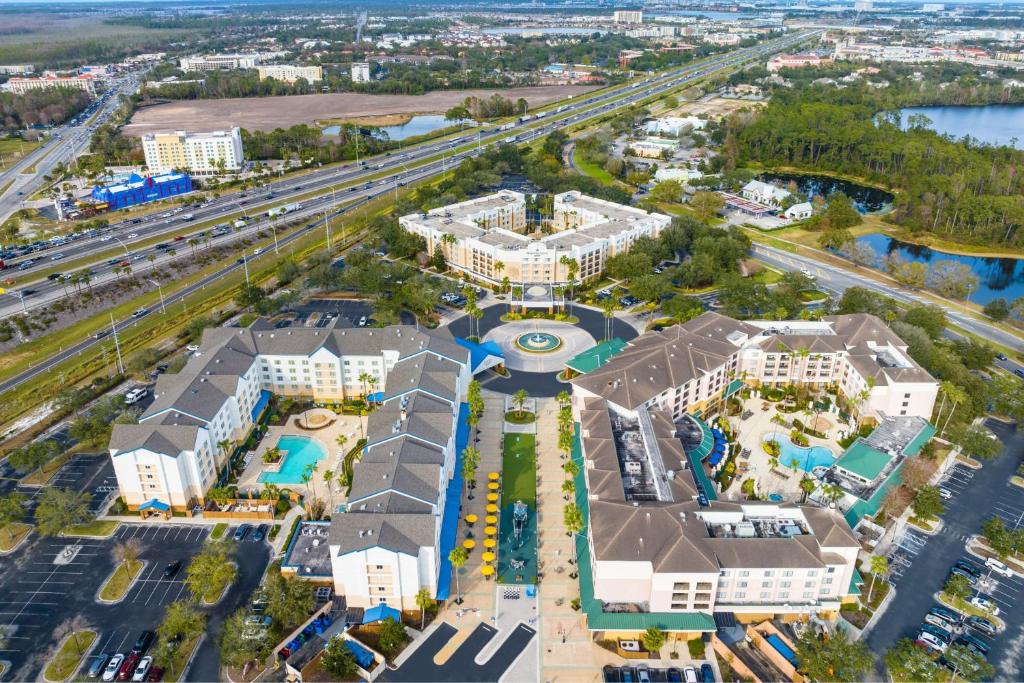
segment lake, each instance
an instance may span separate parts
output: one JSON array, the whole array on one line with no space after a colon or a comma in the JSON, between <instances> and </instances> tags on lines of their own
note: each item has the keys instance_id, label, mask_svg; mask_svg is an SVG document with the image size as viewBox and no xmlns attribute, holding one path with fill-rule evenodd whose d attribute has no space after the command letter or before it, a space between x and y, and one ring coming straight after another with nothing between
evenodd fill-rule
<instances>
[{"instance_id":1,"label":"lake","mask_svg":"<svg viewBox=\"0 0 1024 683\"><path fill-rule=\"evenodd\" d=\"M892 202L893 198L892 194L879 189L828 176L807 174L766 173L761 175L759 179L785 187L791 182L795 183L801 193L805 194L809 199L816 195L825 197L836 192L841 192L848 195L860 213L871 213L883 210Z\"/></svg>"},{"instance_id":2,"label":"lake","mask_svg":"<svg viewBox=\"0 0 1024 683\"><path fill-rule=\"evenodd\" d=\"M476 124L474 120L452 121L439 114L415 115L407 122L401 125L376 127L376 130L387 134L389 139L397 141L429 133L442 128L456 126L463 122L467 126ZM323 128L323 135L337 135L340 131L340 125L334 125Z\"/></svg>"},{"instance_id":3,"label":"lake","mask_svg":"<svg viewBox=\"0 0 1024 683\"><path fill-rule=\"evenodd\" d=\"M876 266L881 268L883 258L892 253L898 253L904 260L912 262L921 262L932 266L941 261L950 260L966 264L979 279L979 288L971 294L970 300L974 303L983 305L997 298L1004 298L1010 302L1019 297L1024 296L1024 258L1002 258L951 254L934 250L929 247L902 242L882 233L871 233L858 238L857 242L871 248L877 256Z\"/></svg>"},{"instance_id":4,"label":"lake","mask_svg":"<svg viewBox=\"0 0 1024 683\"><path fill-rule=\"evenodd\" d=\"M579 27L496 27L484 29L482 32L487 35L508 36L558 35L581 35L604 34L608 32L603 30Z\"/></svg>"},{"instance_id":5,"label":"lake","mask_svg":"<svg viewBox=\"0 0 1024 683\"><path fill-rule=\"evenodd\" d=\"M915 114L923 114L933 122L929 127L939 133L959 139L968 135L984 143L1010 146L1012 138L1017 138L1015 148L1024 149L1024 105L987 105L985 106L938 106L910 107L900 110L901 127L906 126L908 116Z\"/></svg>"}]
</instances>

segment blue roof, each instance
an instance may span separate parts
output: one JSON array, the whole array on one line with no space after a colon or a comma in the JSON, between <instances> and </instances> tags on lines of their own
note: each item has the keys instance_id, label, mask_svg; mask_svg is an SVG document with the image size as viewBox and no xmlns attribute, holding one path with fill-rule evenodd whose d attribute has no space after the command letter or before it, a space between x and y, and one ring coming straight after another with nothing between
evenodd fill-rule
<instances>
[{"instance_id":1,"label":"blue roof","mask_svg":"<svg viewBox=\"0 0 1024 683\"><path fill-rule=\"evenodd\" d=\"M471 369L473 373L477 372L478 368L490 357L496 357L504 359L504 354L500 346L495 341L488 341L480 343L473 342L462 338L455 338L456 342L470 351Z\"/></svg>"},{"instance_id":2,"label":"blue roof","mask_svg":"<svg viewBox=\"0 0 1024 683\"><path fill-rule=\"evenodd\" d=\"M369 393L366 397L367 402L374 403L380 403L384 401L385 392L372 392L374 393Z\"/></svg>"},{"instance_id":3,"label":"blue roof","mask_svg":"<svg viewBox=\"0 0 1024 683\"><path fill-rule=\"evenodd\" d=\"M345 644L352 653L358 665L367 672L373 669L375 661L374 655L367 649L358 643L350 639L345 639Z\"/></svg>"},{"instance_id":4,"label":"blue roof","mask_svg":"<svg viewBox=\"0 0 1024 683\"><path fill-rule=\"evenodd\" d=\"M253 407L251 413L251 418L254 422L257 421L269 403L272 396L272 392L265 390L261 390L259 398Z\"/></svg>"},{"instance_id":5,"label":"blue roof","mask_svg":"<svg viewBox=\"0 0 1024 683\"><path fill-rule=\"evenodd\" d=\"M724 452L720 451L715 451L709 459L708 464L713 467L719 464L724 456Z\"/></svg>"},{"instance_id":6,"label":"blue roof","mask_svg":"<svg viewBox=\"0 0 1024 683\"><path fill-rule=\"evenodd\" d=\"M365 610L362 622L362 624L367 624L392 618L397 622L401 622L401 611L389 606L385 603L379 603L379 604Z\"/></svg>"},{"instance_id":7,"label":"blue roof","mask_svg":"<svg viewBox=\"0 0 1024 683\"><path fill-rule=\"evenodd\" d=\"M462 469L462 453L469 441L469 404L464 402L460 404L457 431L455 436L456 460L453 470L453 475L448 484L445 494L445 503L441 525L439 551L439 565L436 600L448 600L451 590L452 565L448 557L457 540L457 533L463 486Z\"/></svg>"},{"instance_id":8,"label":"blue roof","mask_svg":"<svg viewBox=\"0 0 1024 683\"><path fill-rule=\"evenodd\" d=\"M170 505L156 499L152 499L138 506L139 511L144 511L152 509L158 511L165 512L170 510Z\"/></svg>"}]
</instances>

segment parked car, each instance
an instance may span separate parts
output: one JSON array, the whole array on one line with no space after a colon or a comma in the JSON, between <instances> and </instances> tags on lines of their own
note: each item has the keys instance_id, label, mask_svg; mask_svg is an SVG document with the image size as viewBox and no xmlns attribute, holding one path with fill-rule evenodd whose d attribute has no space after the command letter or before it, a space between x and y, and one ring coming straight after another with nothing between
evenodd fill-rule
<instances>
[{"instance_id":1,"label":"parked car","mask_svg":"<svg viewBox=\"0 0 1024 683\"><path fill-rule=\"evenodd\" d=\"M962 618L960 614L952 610L942 606L934 606L929 610L929 614L933 614L950 623L955 624L959 624Z\"/></svg>"},{"instance_id":2,"label":"parked car","mask_svg":"<svg viewBox=\"0 0 1024 683\"><path fill-rule=\"evenodd\" d=\"M643 666L637 668L637 683L651 683L650 671L647 667Z\"/></svg>"},{"instance_id":3,"label":"parked car","mask_svg":"<svg viewBox=\"0 0 1024 683\"><path fill-rule=\"evenodd\" d=\"M994 558L988 558L985 563L985 566L991 570L1005 577L1012 577L1014 574L1013 570L1009 568L1006 564Z\"/></svg>"},{"instance_id":4,"label":"parked car","mask_svg":"<svg viewBox=\"0 0 1024 683\"><path fill-rule=\"evenodd\" d=\"M667 669L666 674L667 681L670 683L682 683L683 680L681 670L675 667L670 667L672 668Z\"/></svg>"},{"instance_id":5,"label":"parked car","mask_svg":"<svg viewBox=\"0 0 1024 683\"><path fill-rule=\"evenodd\" d=\"M200 346L197 344L189 344L186 346L186 350L190 352L194 352L199 350Z\"/></svg>"},{"instance_id":6,"label":"parked car","mask_svg":"<svg viewBox=\"0 0 1024 683\"><path fill-rule=\"evenodd\" d=\"M624 683L637 683L635 672L631 667L622 667L619 669L620 679Z\"/></svg>"},{"instance_id":7,"label":"parked car","mask_svg":"<svg viewBox=\"0 0 1024 683\"><path fill-rule=\"evenodd\" d=\"M238 526L233 536L233 541L242 541L248 533L251 528L251 525L247 523L244 523Z\"/></svg>"},{"instance_id":8,"label":"parked car","mask_svg":"<svg viewBox=\"0 0 1024 683\"><path fill-rule=\"evenodd\" d=\"M940 496L945 500L950 500L953 496L952 492L948 489L943 487L939 487L938 490Z\"/></svg>"},{"instance_id":9,"label":"parked car","mask_svg":"<svg viewBox=\"0 0 1024 683\"><path fill-rule=\"evenodd\" d=\"M703 663L700 668L702 683L715 683L715 675L713 669L709 663Z\"/></svg>"},{"instance_id":10,"label":"parked car","mask_svg":"<svg viewBox=\"0 0 1024 683\"><path fill-rule=\"evenodd\" d=\"M161 667L151 667L145 681L156 682L161 681L165 670Z\"/></svg>"},{"instance_id":11,"label":"parked car","mask_svg":"<svg viewBox=\"0 0 1024 683\"><path fill-rule=\"evenodd\" d=\"M921 632L930 634L948 644L952 638L950 631L945 628L936 626L931 624L924 624L921 628Z\"/></svg>"},{"instance_id":12,"label":"parked car","mask_svg":"<svg viewBox=\"0 0 1024 683\"><path fill-rule=\"evenodd\" d=\"M955 566L950 570L949 579L956 575L961 576L968 580L969 585L974 586L978 579L974 574L969 572L958 566Z\"/></svg>"},{"instance_id":13,"label":"parked car","mask_svg":"<svg viewBox=\"0 0 1024 683\"><path fill-rule=\"evenodd\" d=\"M943 629L951 629L955 624L946 620L946 619L937 615L929 613L925 615L924 619L925 623L930 624Z\"/></svg>"},{"instance_id":14,"label":"parked car","mask_svg":"<svg viewBox=\"0 0 1024 683\"><path fill-rule=\"evenodd\" d=\"M143 316L147 313L147 309L145 307L141 307L134 311L131 317L138 318Z\"/></svg>"},{"instance_id":15,"label":"parked car","mask_svg":"<svg viewBox=\"0 0 1024 683\"><path fill-rule=\"evenodd\" d=\"M931 634L926 632L920 632L917 637L916 642L931 650L943 652L948 648L948 644Z\"/></svg>"},{"instance_id":16,"label":"parked car","mask_svg":"<svg viewBox=\"0 0 1024 683\"><path fill-rule=\"evenodd\" d=\"M685 683L698 683L697 670L693 667L688 667L690 666L684 668L683 672Z\"/></svg>"},{"instance_id":17,"label":"parked car","mask_svg":"<svg viewBox=\"0 0 1024 683\"><path fill-rule=\"evenodd\" d=\"M1000 609L993 599L989 596L980 593L971 598L970 604L981 609L989 611L994 616L998 616Z\"/></svg>"},{"instance_id":18,"label":"parked car","mask_svg":"<svg viewBox=\"0 0 1024 683\"><path fill-rule=\"evenodd\" d=\"M132 676L132 681L135 682L141 683L145 681L153 662L153 656L144 656L138 663Z\"/></svg>"},{"instance_id":19,"label":"parked car","mask_svg":"<svg viewBox=\"0 0 1024 683\"><path fill-rule=\"evenodd\" d=\"M170 579L174 577L178 573L183 563L179 560L167 564L163 573L163 578Z\"/></svg>"},{"instance_id":20,"label":"parked car","mask_svg":"<svg viewBox=\"0 0 1024 683\"><path fill-rule=\"evenodd\" d=\"M978 578L982 576L983 572L982 568L978 565L968 560L962 558L957 560L954 564L955 567L958 567Z\"/></svg>"},{"instance_id":21,"label":"parked car","mask_svg":"<svg viewBox=\"0 0 1024 683\"><path fill-rule=\"evenodd\" d=\"M965 618L965 625L987 636L992 637L997 636L997 627L990 621L982 617L973 615Z\"/></svg>"},{"instance_id":22,"label":"parked car","mask_svg":"<svg viewBox=\"0 0 1024 683\"><path fill-rule=\"evenodd\" d=\"M136 387L126 393L124 398L126 406L136 403L148 394L148 389L145 387Z\"/></svg>"},{"instance_id":23,"label":"parked car","mask_svg":"<svg viewBox=\"0 0 1024 683\"><path fill-rule=\"evenodd\" d=\"M109 682L114 681L121 666L125 658L123 654L118 653L114 655L109 660L102 674L102 681Z\"/></svg>"},{"instance_id":24,"label":"parked car","mask_svg":"<svg viewBox=\"0 0 1024 683\"><path fill-rule=\"evenodd\" d=\"M132 654L141 656L148 650L154 639L155 635L152 631L144 630L139 635L131 652Z\"/></svg>"},{"instance_id":25,"label":"parked car","mask_svg":"<svg viewBox=\"0 0 1024 683\"><path fill-rule=\"evenodd\" d=\"M253 533L252 542L258 542L263 541L269 528L267 524L259 524L255 529Z\"/></svg>"},{"instance_id":26,"label":"parked car","mask_svg":"<svg viewBox=\"0 0 1024 683\"><path fill-rule=\"evenodd\" d=\"M131 677L140 658L140 656L136 654L128 654L122 663L117 673L117 681L128 681Z\"/></svg>"},{"instance_id":27,"label":"parked car","mask_svg":"<svg viewBox=\"0 0 1024 683\"><path fill-rule=\"evenodd\" d=\"M974 634L968 633L964 633L957 639L956 643L973 650L982 656L986 656L991 648L990 644Z\"/></svg>"},{"instance_id":28,"label":"parked car","mask_svg":"<svg viewBox=\"0 0 1024 683\"><path fill-rule=\"evenodd\" d=\"M103 673L111 657L108 653L99 653L91 657L90 664L87 670L87 677L91 679L99 678Z\"/></svg>"}]
</instances>

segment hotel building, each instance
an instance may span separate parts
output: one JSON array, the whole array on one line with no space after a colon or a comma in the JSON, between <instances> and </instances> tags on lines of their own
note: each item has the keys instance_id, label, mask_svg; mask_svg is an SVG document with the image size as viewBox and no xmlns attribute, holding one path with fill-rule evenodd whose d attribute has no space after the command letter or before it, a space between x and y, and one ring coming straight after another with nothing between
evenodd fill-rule
<instances>
[{"instance_id":1,"label":"hotel building","mask_svg":"<svg viewBox=\"0 0 1024 683\"><path fill-rule=\"evenodd\" d=\"M568 267L560 261L565 257L575 260L579 267L577 278L583 282L596 277L602 272L609 257L625 252L641 237L656 237L672 222L669 216L586 196L574 191L554 195L553 218L548 222L549 234L528 222L525 195L512 191L503 191L456 204L402 217L399 222L408 232L424 237L430 255L441 250L449 267L475 279L497 284L506 276L514 283L557 284L568 281Z\"/></svg>"},{"instance_id":2,"label":"hotel building","mask_svg":"<svg viewBox=\"0 0 1024 683\"><path fill-rule=\"evenodd\" d=\"M264 80L270 78L287 83L293 84L300 79L304 79L312 84L323 80L322 73L322 67L316 66L274 65L258 66L259 79Z\"/></svg>"},{"instance_id":3,"label":"hotel building","mask_svg":"<svg viewBox=\"0 0 1024 683\"><path fill-rule=\"evenodd\" d=\"M162 173L174 170L186 170L193 175L214 175L224 172L237 172L243 168L244 162L242 141L239 128L235 127L227 130L199 133L191 133L181 130L170 133L149 133L142 136L142 143L147 167L151 173Z\"/></svg>"}]
</instances>

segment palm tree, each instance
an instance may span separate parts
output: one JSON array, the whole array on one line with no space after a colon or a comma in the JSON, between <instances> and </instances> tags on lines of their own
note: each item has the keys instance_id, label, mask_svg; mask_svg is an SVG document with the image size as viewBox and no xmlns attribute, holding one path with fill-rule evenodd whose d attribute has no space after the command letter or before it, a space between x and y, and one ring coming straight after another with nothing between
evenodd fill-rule
<instances>
[{"instance_id":1,"label":"palm tree","mask_svg":"<svg viewBox=\"0 0 1024 683\"><path fill-rule=\"evenodd\" d=\"M576 462L572 460L567 460L563 465L563 470L567 477L571 479L578 475L579 471L579 466Z\"/></svg>"},{"instance_id":2,"label":"palm tree","mask_svg":"<svg viewBox=\"0 0 1024 683\"><path fill-rule=\"evenodd\" d=\"M339 434L336 438L336 442L340 448L344 451L344 448L348 440L347 436L343 434Z\"/></svg>"},{"instance_id":3,"label":"palm tree","mask_svg":"<svg viewBox=\"0 0 1024 683\"><path fill-rule=\"evenodd\" d=\"M615 309L615 302L610 298L602 302L602 312L605 323L605 341L610 341L612 337L613 322Z\"/></svg>"},{"instance_id":4,"label":"palm tree","mask_svg":"<svg viewBox=\"0 0 1024 683\"><path fill-rule=\"evenodd\" d=\"M459 571L465 564L468 558L468 551L464 548L460 546L456 546L449 552L449 560L452 564L456 581L456 591L457 593L456 604L462 604L462 599L459 583Z\"/></svg>"},{"instance_id":5,"label":"palm tree","mask_svg":"<svg viewBox=\"0 0 1024 683\"><path fill-rule=\"evenodd\" d=\"M222 459L226 459L227 452L228 452L232 444L231 440L227 439L223 439L217 442L217 446L221 453Z\"/></svg>"},{"instance_id":6,"label":"palm tree","mask_svg":"<svg viewBox=\"0 0 1024 683\"><path fill-rule=\"evenodd\" d=\"M424 628L425 624L425 611L433 606L435 601L430 595L429 591L425 588L421 588L417 593L415 597L415 601L417 605L421 610L421 632Z\"/></svg>"},{"instance_id":7,"label":"palm tree","mask_svg":"<svg viewBox=\"0 0 1024 683\"><path fill-rule=\"evenodd\" d=\"M888 570L888 559L883 555L873 555L870 560L870 571L872 575L872 578L868 596L868 603L870 604L876 577L886 574Z\"/></svg>"},{"instance_id":8,"label":"palm tree","mask_svg":"<svg viewBox=\"0 0 1024 683\"><path fill-rule=\"evenodd\" d=\"M522 418L524 414L524 406L529 397L528 392L524 389L519 389L512 395L512 402L517 408L517 416Z\"/></svg>"},{"instance_id":9,"label":"palm tree","mask_svg":"<svg viewBox=\"0 0 1024 683\"><path fill-rule=\"evenodd\" d=\"M570 538L582 532L583 528L583 519L581 509L574 503L567 503L563 509L563 520ZM576 545L575 540L572 544L573 553L572 564L576 564L577 560ZM576 571L570 574L570 578L576 578Z\"/></svg>"},{"instance_id":10,"label":"palm tree","mask_svg":"<svg viewBox=\"0 0 1024 683\"><path fill-rule=\"evenodd\" d=\"M568 406L571 402L571 396L568 391L563 390L558 393L555 400L559 403L560 407Z\"/></svg>"},{"instance_id":11,"label":"palm tree","mask_svg":"<svg viewBox=\"0 0 1024 683\"><path fill-rule=\"evenodd\" d=\"M575 485L574 480L568 479L564 480L561 488L563 493L563 499L567 501L574 495L575 491Z\"/></svg>"},{"instance_id":12,"label":"palm tree","mask_svg":"<svg viewBox=\"0 0 1024 683\"><path fill-rule=\"evenodd\" d=\"M363 395L364 401L368 395L367 386L371 377L368 372L363 372L359 374L358 379L361 382L363 390Z\"/></svg>"},{"instance_id":13,"label":"palm tree","mask_svg":"<svg viewBox=\"0 0 1024 683\"><path fill-rule=\"evenodd\" d=\"M501 272L505 270L505 263L499 260L493 263L493 268L495 275L495 277L499 277Z\"/></svg>"},{"instance_id":14,"label":"palm tree","mask_svg":"<svg viewBox=\"0 0 1024 683\"><path fill-rule=\"evenodd\" d=\"M331 488L331 483L334 478L334 474L335 474L333 470L325 470L323 473L323 479L328 491L332 513L334 509L333 500L333 492Z\"/></svg>"}]
</instances>

